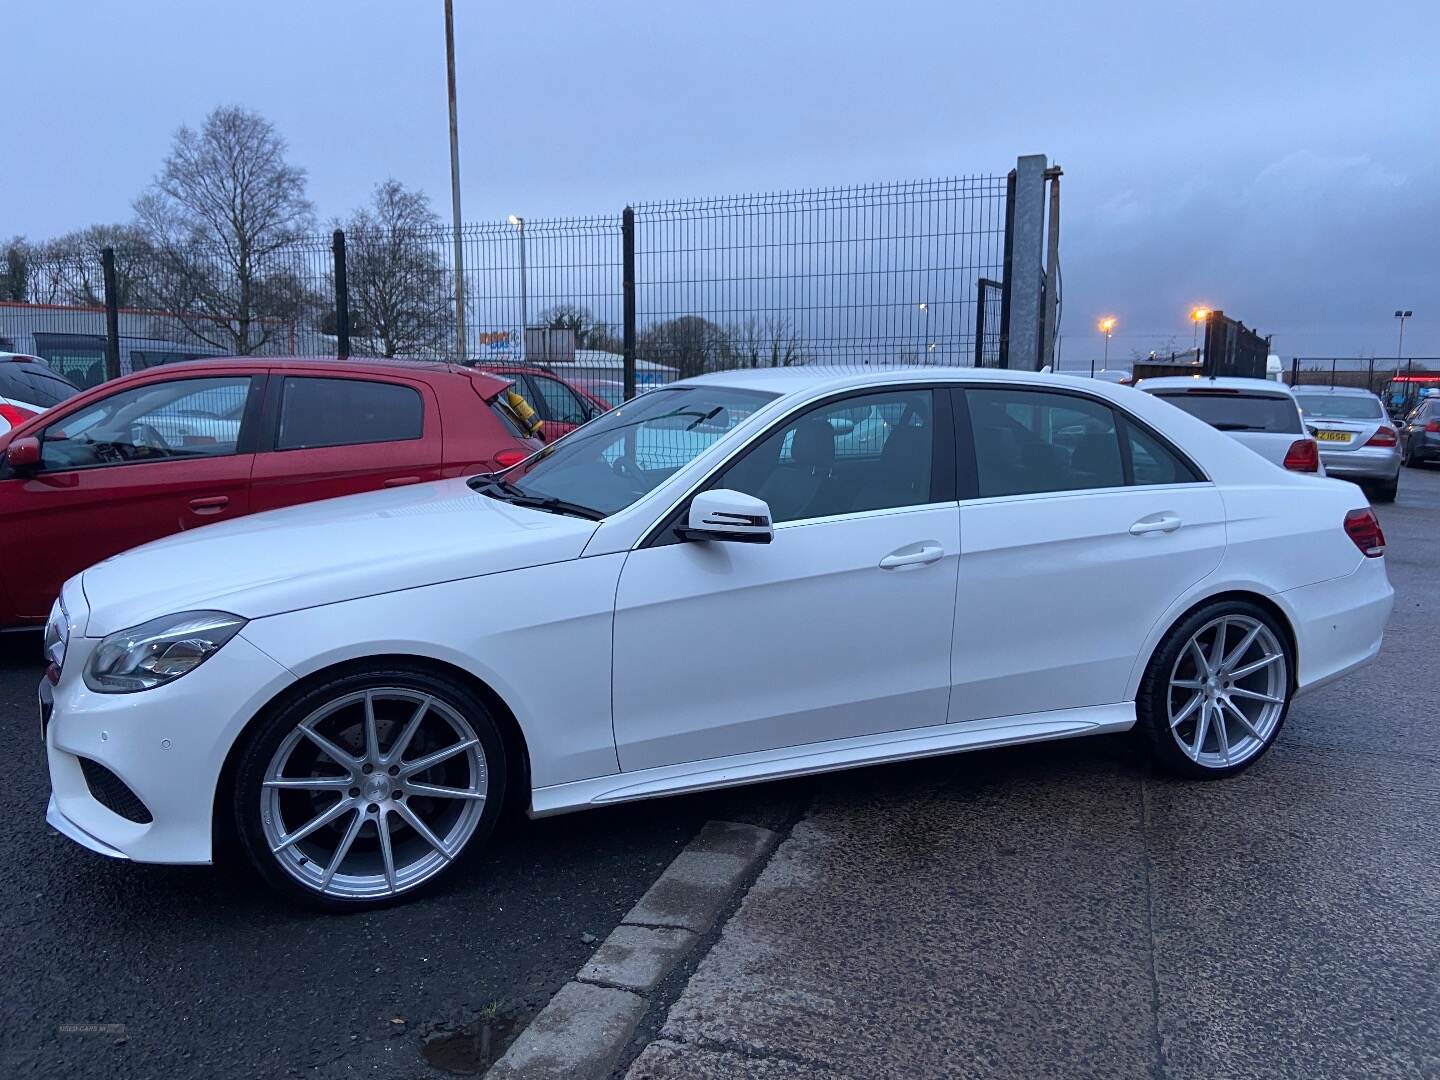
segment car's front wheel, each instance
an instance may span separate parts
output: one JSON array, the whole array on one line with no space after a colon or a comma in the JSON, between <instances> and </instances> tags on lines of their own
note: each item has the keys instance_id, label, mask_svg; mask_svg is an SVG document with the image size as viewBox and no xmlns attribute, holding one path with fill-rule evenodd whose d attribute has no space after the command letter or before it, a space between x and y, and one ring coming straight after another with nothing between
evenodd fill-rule
<instances>
[{"instance_id":1,"label":"car's front wheel","mask_svg":"<svg viewBox=\"0 0 1440 1080\"><path fill-rule=\"evenodd\" d=\"M1138 726L1153 747L1158 761L1171 771L1192 778L1217 778L1236 774L1257 760L1275 740L1283 723L1293 691L1293 656L1285 634L1272 613L1248 601L1236 600L1211 603L1191 613L1168 633L1150 660L1137 699Z\"/></svg>"},{"instance_id":2,"label":"car's front wheel","mask_svg":"<svg viewBox=\"0 0 1440 1080\"><path fill-rule=\"evenodd\" d=\"M243 750L235 777L234 814L241 845L263 877L282 892L328 909L350 910L387 904L433 884L486 840L503 804L506 769L503 741L486 705L465 685L435 671L387 666L345 673L308 689L262 719Z\"/></svg>"}]
</instances>

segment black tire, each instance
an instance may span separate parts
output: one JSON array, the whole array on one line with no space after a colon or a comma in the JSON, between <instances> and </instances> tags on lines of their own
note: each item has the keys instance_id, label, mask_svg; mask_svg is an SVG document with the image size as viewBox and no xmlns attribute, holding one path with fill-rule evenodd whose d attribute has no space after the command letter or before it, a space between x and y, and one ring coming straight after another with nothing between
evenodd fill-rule
<instances>
[{"instance_id":1,"label":"black tire","mask_svg":"<svg viewBox=\"0 0 1440 1080\"><path fill-rule=\"evenodd\" d=\"M1137 696L1137 731L1151 751L1155 761L1166 770L1181 777L1206 780L1220 779L1238 774L1264 756L1282 729L1294 691L1294 653L1286 629L1268 610L1248 601L1235 599L1210 602L1194 610L1172 627L1157 647L1144 673ZM1259 621L1269 628L1284 655L1284 702L1278 718L1262 745L1237 764L1223 767L1202 765L1187 755L1172 732L1169 721L1170 678L1182 651L1193 636L1214 620L1228 615L1244 616Z\"/></svg>"},{"instance_id":2,"label":"black tire","mask_svg":"<svg viewBox=\"0 0 1440 1080\"><path fill-rule=\"evenodd\" d=\"M1371 491L1371 497L1373 502L1387 503L1394 502L1398 493L1398 476L1390 480L1374 485Z\"/></svg>"},{"instance_id":3,"label":"black tire","mask_svg":"<svg viewBox=\"0 0 1440 1080\"><path fill-rule=\"evenodd\" d=\"M453 875L457 867L485 846L505 803L508 769L504 741L487 705L466 685L453 677L420 664L412 665L390 663L369 668L353 668L304 688L270 710L247 732L237 765L230 806L236 839L251 865L266 883L290 900L327 912L352 912L388 906L422 895ZM326 895L302 883L283 867L270 848L261 818L263 780L273 757L300 722L331 701L347 694L380 687L414 690L458 712L474 732L484 756L488 787L479 819L461 847L431 877L386 896L342 899Z\"/></svg>"}]
</instances>

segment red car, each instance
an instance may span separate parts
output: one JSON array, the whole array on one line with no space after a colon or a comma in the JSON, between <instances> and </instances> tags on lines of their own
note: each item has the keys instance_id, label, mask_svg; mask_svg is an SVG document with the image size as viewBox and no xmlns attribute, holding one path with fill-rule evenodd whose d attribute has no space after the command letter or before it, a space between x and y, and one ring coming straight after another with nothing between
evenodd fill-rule
<instances>
[{"instance_id":1,"label":"red car","mask_svg":"<svg viewBox=\"0 0 1440 1080\"><path fill-rule=\"evenodd\" d=\"M611 408L609 403L577 383L564 378L548 368L523 365L486 365L484 370L514 381L522 394L533 406L543 422L540 437L546 442L552 442Z\"/></svg>"},{"instance_id":2,"label":"red car","mask_svg":"<svg viewBox=\"0 0 1440 1080\"><path fill-rule=\"evenodd\" d=\"M180 530L297 503L507 467L538 449L507 400L511 379L455 365L393 361L240 357L199 360L153 368L92 388L0 434L0 628L43 622L64 580L103 558Z\"/></svg>"}]
</instances>

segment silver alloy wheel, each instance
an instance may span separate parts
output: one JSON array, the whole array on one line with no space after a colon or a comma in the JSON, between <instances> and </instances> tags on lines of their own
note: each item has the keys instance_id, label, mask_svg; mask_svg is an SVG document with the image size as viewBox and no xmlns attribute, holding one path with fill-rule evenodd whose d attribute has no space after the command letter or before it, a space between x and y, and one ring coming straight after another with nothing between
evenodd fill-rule
<instances>
[{"instance_id":1,"label":"silver alloy wheel","mask_svg":"<svg viewBox=\"0 0 1440 1080\"><path fill-rule=\"evenodd\" d=\"M1241 764L1264 749L1283 715L1289 683L1288 665L1284 651L1274 632L1263 622L1249 615L1235 614L1218 617L1200 628L1183 647L1170 674L1168 693L1169 729L1181 751L1202 767L1219 769Z\"/></svg>"},{"instance_id":2,"label":"silver alloy wheel","mask_svg":"<svg viewBox=\"0 0 1440 1080\"><path fill-rule=\"evenodd\" d=\"M407 687L379 687L342 694L313 711L288 734L273 755L264 775L260 811L265 840L278 863L294 878L309 889L337 899L377 899L411 889L439 873L463 848L482 818L488 787L488 762L474 728L455 708L437 697Z\"/></svg>"}]
</instances>

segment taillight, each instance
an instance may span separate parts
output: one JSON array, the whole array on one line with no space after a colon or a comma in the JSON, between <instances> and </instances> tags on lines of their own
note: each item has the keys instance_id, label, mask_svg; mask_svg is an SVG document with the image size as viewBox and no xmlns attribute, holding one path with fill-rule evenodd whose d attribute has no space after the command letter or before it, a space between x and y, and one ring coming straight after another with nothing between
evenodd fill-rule
<instances>
[{"instance_id":1,"label":"taillight","mask_svg":"<svg viewBox=\"0 0 1440 1080\"><path fill-rule=\"evenodd\" d=\"M1431 433L1440 433L1440 420L1432 420L1427 422L1424 431Z\"/></svg>"},{"instance_id":2,"label":"taillight","mask_svg":"<svg viewBox=\"0 0 1440 1080\"><path fill-rule=\"evenodd\" d=\"M1318 444L1309 438L1295 441L1287 452L1283 462L1284 469L1302 472L1318 472L1320 461Z\"/></svg>"},{"instance_id":3,"label":"taillight","mask_svg":"<svg viewBox=\"0 0 1440 1080\"><path fill-rule=\"evenodd\" d=\"M1344 519L1344 529L1365 557L1375 558L1381 556L1385 553L1386 543L1383 531L1372 508L1351 510Z\"/></svg>"},{"instance_id":4,"label":"taillight","mask_svg":"<svg viewBox=\"0 0 1440 1080\"><path fill-rule=\"evenodd\" d=\"M1398 440L1396 431L1389 427L1381 426L1365 445L1375 447L1392 447L1397 445Z\"/></svg>"},{"instance_id":5,"label":"taillight","mask_svg":"<svg viewBox=\"0 0 1440 1080\"><path fill-rule=\"evenodd\" d=\"M509 468L526 459L530 455L527 451L519 449L507 449L499 450L494 456L495 463L501 468Z\"/></svg>"},{"instance_id":6,"label":"taillight","mask_svg":"<svg viewBox=\"0 0 1440 1080\"><path fill-rule=\"evenodd\" d=\"M0 416L13 427L17 426L38 414L34 411L22 408L8 403L0 404Z\"/></svg>"}]
</instances>

